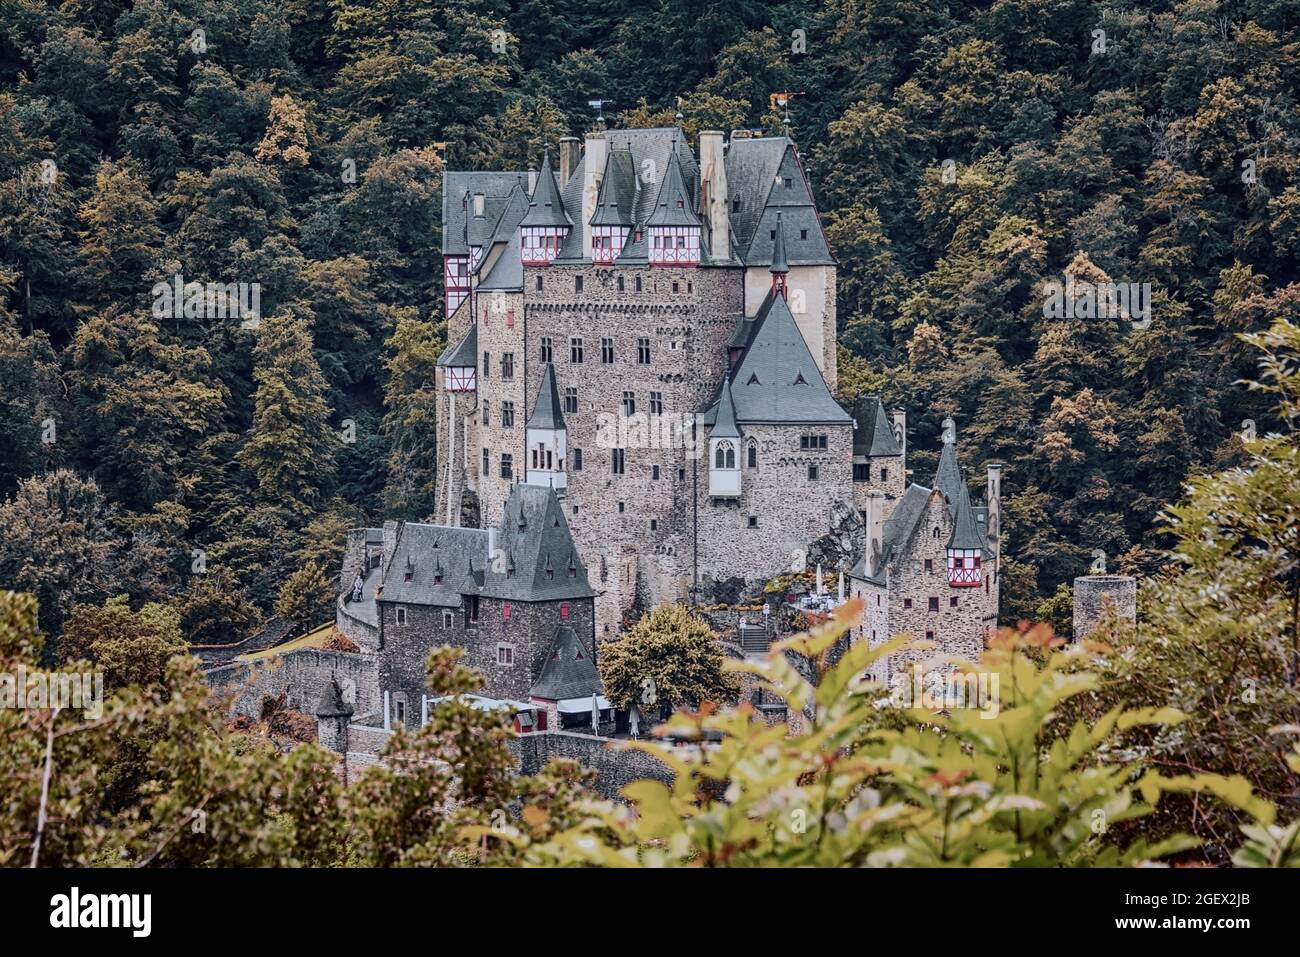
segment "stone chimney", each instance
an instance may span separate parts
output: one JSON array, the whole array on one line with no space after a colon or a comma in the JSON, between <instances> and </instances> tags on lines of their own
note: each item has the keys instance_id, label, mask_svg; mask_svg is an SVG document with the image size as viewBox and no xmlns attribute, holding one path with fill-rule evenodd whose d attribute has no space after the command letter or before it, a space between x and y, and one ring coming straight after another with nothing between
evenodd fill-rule
<instances>
[{"instance_id":1,"label":"stone chimney","mask_svg":"<svg viewBox=\"0 0 1300 957\"><path fill-rule=\"evenodd\" d=\"M865 567L868 575L873 575L877 570L877 564L883 548L884 505L885 497L882 492L874 490L867 493L867 505L865 517Z\"/></svg>"},{"instance_id":2,"label":"stone chimney","mask_svg":"<svg viewBox=\"0 0 1300 957\"><path fill-rule=\"evenodd\" d=\"M472 199L472 213L474 217L481 217L485 216L485 194L481 193L474 193Z\"/></svg>"},{"instance_id":3,"label":"stone chimney","mask_svg":"<svg viewBox=\"0 0 1300 957\"><path fill-rule=\"evenodd\" d=\"M400 534L400 522L389 520L384 523L383 530L383 545L381 571L387 568L394 554Z\"/></svg>"},{"instance_id":4,"label":"stone chimney","mask_svg":"<svg viewBox=\"0 0 1300 957\"><path fill-rule=\"evenodd\" d=\"M1073 629L1075 642L1081 640L1094 630L1109 607L1123 622L1136 623L1136 580L1133 576L1115 575L1090 575L1073 579Z\"/></svg>"},{"instance_id":5,"label":"stone chimney","mask_svg":"<svg viewBox=\"0 0 1300 957\"><path fill-rule=\"evenodd\" d=\"M905 485L906 487L906 455L907 435L906 430L907 418L905 409L899 408L892 412L892 421L894 430L902 455L902 463Z\"/></svg>"},{"instance_id":6,"label":"stone chimney","mask_svg":"<svg viewBox=\"0 0 1300 957\"><path fill-rule=\"evenodd\" d=\"M527 187L528 195L531 199L536 190L538 177L538 170L530 166L527 175Z\"/></svg>"},{"instance_id":7,"label":"stone chimney","mask_svg":"<svg viewBox=\"0 0 1300 957\"><path fill-rule=\"evenodd\" d=\"M707 215L710 255L714 260L729 259L731 255L729 239L729 199L724 157L724 134L720 131L700 131L699 138L700 147L701 181L705 187L707 199Z\"/></svg>"},{"instance_id":8,"label":"stone chimney","mask_svg":"<svg viewBox=\"0 0 1300 957\"><path fill-rule=\"evenodd\" d=\"M592 228L590 222L596 211L597 201L607 158L607 142L603 134L596 133L588 136L586 140L585 157L585 172L582 197L582 258L590 258L592 246Z\"/></svg>"},{"instance_id":9,"label":"stone chimney","mask_svg":"<svg viewBox=\"0 0 1300 957\"><path fill-rule=\"evenodd\" d=\"M986 536L990 550L994 553L994 562L998 562L1000 558L1001 519L1000 512L1002 464L997 462L990 462L986 464L987 474L986 497L988 511L987 515Z\"/></svg>"},{"instance_id":10,"label":"stone chimney","mask_svg":"<svg viewBox=\"0 0 1300 957\"><path fill-rule=\"evenodd\" d=\"M575 137L562 137L559 141L559 174L561 190L566 185L576 169L579 162L580 152L580 141Z\"/></svg>"}]
</instances>

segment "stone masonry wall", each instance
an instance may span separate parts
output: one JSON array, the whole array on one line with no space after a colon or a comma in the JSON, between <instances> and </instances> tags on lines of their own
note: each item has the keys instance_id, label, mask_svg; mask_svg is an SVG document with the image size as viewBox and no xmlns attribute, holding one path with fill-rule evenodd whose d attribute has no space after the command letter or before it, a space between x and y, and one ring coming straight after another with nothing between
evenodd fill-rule
<instances>
[{"instance_id":1,"label":"stone masonry wall","mask_svg":"<svg viewBox=\"0 0 1300 957\"><path fill-rule=\"evenodd\" d=\"M668 767L642 750L617 748L609 739L570 732L548 732L522 735L511 741L511 748L519 758L521 774L536 774L553 758L575 760L598 774L595 789L601 796L612 799L619 798L621 788L633 781L647 778L671 783L672 775Z\"/></svg>"},{"instance_id":2,"label":"stone masonry wall","mask_svg":"<svg viewBox=\"0 0 1300 957\"><path fill-rule=\"evenodd\" d=\"M205 676L210 686L219 693L230 693L236 695L228 712L259 717L263 698L285 695L285 707L313 715L319 699L332 680L338 681L348 703L353 705L355 714L360 715L375 709L375 690L377 686L376 660L370 655L312 649L301 649L251 662L239 662L210 671Z\"/></svg>"},{"instance_id":3,"label":"stone masonry wall","mask_svg":"<svg viewBox=\"0 0 1300 957\"><path fill-rule=\"evenodd\" d=\"M809 544L827 533L831 526L832 504L853 502L851 426L798 426L743 426L741 495L738 500L712 499L707 494L707 462L700 461L699 544L701 574L722 577L742 576L753 581L793 567ZM800 436L806 433L827 435L827 450L814 452L800 450ZM747 468L749 445L758 447L758 469ZM817 464L819 471L818 481L808 479L808 465ZM749 516L757 516L757 527L749 526Z\"/></svg>"}]
</instances>

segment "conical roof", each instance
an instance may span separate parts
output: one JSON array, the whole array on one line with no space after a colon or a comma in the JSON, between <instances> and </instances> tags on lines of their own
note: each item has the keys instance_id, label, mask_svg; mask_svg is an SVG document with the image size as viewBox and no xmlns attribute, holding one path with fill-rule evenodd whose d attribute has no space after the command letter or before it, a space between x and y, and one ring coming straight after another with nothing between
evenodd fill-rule
<instances>
[{"instance_id":1,"label":"conical roof","mask_svg":"<svg viewBox=\"0 0 1300 957\"><path fill-rule=\"evenodd\" d=\"M984 537L977 524L970 501L968 488L963 480L956 494L956 506L954 530L947 547L951 549L961 549L966 550L983 549L985 545Z\"/></svg>"},{"instance_id":2,"label":"conical roof","mask_svg":"<svg viewBox=\"0 0 1300 957\"><path fill-rule=\"evenodd\" d=\"M558 227L571 228L572 224L564 209L562 200L550 162L547 149L534 191L529 203L529 207L520 224L521 227Z\"/></svg>"},{"instance_id":3,"label":"conical roof","mask_svg":"<svg viewBox=\"0 0 1300 957\"><path fill-rule=\"evenodd\" d=\"M352 716L353 708L344 701L340 687L336 681L331 680L322 693L317 705L315 713L318 718L341 717Z\"/></svg>"},{"instance_id":4,"label":"conical roof","mask_svg":"<svg viewBox=\"0 0 1300 957\"><path fill-rule=\"evenodd\" d=\"M737 425L734 402L731 392L729 375L724 381L720 394L715 422L710 434L712 438L740 438L741 434Z\"/></svg>"},{"instance_id":5,"label":"conical roof","mask_svg":"<svg viewBox=\"0 0 1300 957\"><path fill-rule=\"evenodd\" d=\"M561 409L552 363L547 363L544 368L542 381L539 389L538 396L531 415L526 424L526 429L562 430L566 428Z\"/></svg>"},{"instance_id":6,"label":"conical roof","mask_svg":"<svg viewBox=\"0 0 1300 957\"><path fill-rule=\"evenodd\" d=\"M770 273L789 273L789 268L786 256L784 233L781 214L779 211L776 218L775 235Z\"/></svg>"},{"instance_id":7,"label":"conical roof","mask_svg":"<svg viewBox=\"0 0 1300 957\"><path fill-rule=\"evenodd\" d=\"M676 150L670 153L666 174L660 190L656 207L647 222L647 226L700 226L699 221L694 212L691 197L687 194Z\"/></svg>"},{"instance_id":8,"label":"conical roof","mask_svg":"<svg viewBox=\"0 0 1300 957\"><path fill-rule=\"evenodd\" d=\"M951 510L955 510L957 496L963 482L955 450L955 434L950 419L946 419L944 444L939 461L933 485L943 493Z\"/></svg>"}]
</instances>

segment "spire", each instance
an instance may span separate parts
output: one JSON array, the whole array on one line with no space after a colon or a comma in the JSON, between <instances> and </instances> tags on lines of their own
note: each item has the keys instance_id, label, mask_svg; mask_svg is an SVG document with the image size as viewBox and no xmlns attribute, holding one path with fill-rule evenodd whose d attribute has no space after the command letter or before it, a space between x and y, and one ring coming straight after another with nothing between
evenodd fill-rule
<instances>
[{"instance_id":1,"label":"spire","mask_svg":"<svg viewBox=\"0 0 1300 957\"><path fill-rule=\"evenodd\" d=\"M687 192L681 170L677 150L675 146L670 153L667 170L658 197L655 209L647 221L647 225L653 227L676 226L700 226Z\"/></svg>"},{"instance_id":2,"label":"spire","mask_svg":"<svg viewBox=\"0 0 1300 957\"><path fill-rule=\"evenodd\" d=\"M970 501L969 492L964 480L960 485L956 494L956 507L954 529L947 547L951 550L970 550L981 549L985 546L984 538L977 524Z\"/></svg>"},{"instance_id":3,"label":"spire","mask_svg":"<svg viewBox=\"0 0 1300 957\"><path fill-rule=\"evenodd\" d=\"M544 368L542 381L533 411L526 425L526 429L564 430L566 428L562 414L552 363L547 363Z\"/></svg>"},{"instance_id":4,"label":"spire","mask_svg":"<svg viewBox=\"0 0 1300 957\"><path fill-rule=\"evenodd\" d=\"M718 401L718 408L714 426L710 434L710 438L740 438L741 434L736 421L735 409L728 376L724 381Z\"/></svg>"},{"instance_id":5,"label":"spire","mask_svg":"<svg viewBox=\"0 0 1300 957\"><path fill-rule=\"evenodd\" d=\"M934 487L940 489L947 500L950 510L955 510L957 497L963 482L955 451L955 425L950 417L944 419L943 447L934 481Z\"/></svg>"},{"instance_id":6,"label":"spire","mask_svg":"<svg viewBox=\"0 0 1300 957\"><path fill-rule=\"evenodd\" d=\"M788 273L789 269L785 249L784 233L781 213L777 212L775 236L770 272L774 274L781 274Z\"/></svg>"},{"instance_id":7,"label":"spire","mask_svg":"<svg viewBox=\"0 0 1300 957\"><path fill-rule=\"evenodd\" d=\"M572 224L564 210L562 199L558 190L549 157L549 148L547 148L534 191L529 204L529 209L520 223L520 227L542 226L571 228Z\"/></svg>"}]
</instances>

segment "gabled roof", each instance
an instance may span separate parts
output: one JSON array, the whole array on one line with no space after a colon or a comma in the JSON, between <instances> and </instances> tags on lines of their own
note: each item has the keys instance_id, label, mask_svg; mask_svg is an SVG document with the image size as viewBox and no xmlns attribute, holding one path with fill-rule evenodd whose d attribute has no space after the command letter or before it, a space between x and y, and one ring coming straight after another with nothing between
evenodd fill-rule
<instances>
[{"instance_id":1,"label":"gabled roof","mask_svg":"<svg viewBox=\"0 0 1300 957\"><path fill-rule=\"evenodd\" d=\"M683 178L677 153L674 149L669 155L667 170L657 198L655 208L647 220L647 225L652 227L699 226L700 222L694 211L694 203L686 188Z\"/></svg>"},{"instance_id":2,"label":"gabled roof","mask_svg":"<svg viewBox=\"0 0 1300 957\"><path fill-rule=\"evenodd\" d=\"M895 456L903 454L879 396L859 396L854 406L854 416L857 426L855 430L853 451L855 456Z\"/></svg>"},{"instance_id":3,"label":"gabled roof","mask_svg":"<svg viewBox=\"0 0 1300 957\"><path fill-rule=\"evenodd\" d=\"M868 576L866 569L866 554L850 573L853 577L879 584L885 584L884 568L904 551L925 511L933 490L913 483L909 485L883 524L881 563L875 577Z\"/></svg>"},{"instance_id":4,"label":"gabled roof","mask_svg":"<svg viewBox=\"0 0 1300 957\"><path fill-rule=\"evenodd\" d=\"M527 173L495 171L446 171L443 175L442 243L444 255L468 255L470 245L483 246L495 233L507 200L514 189L527 190ZM473 197L476 193L485 195L484 217L473 217Z\"/></svg>"},{"instance_id":5,"label":"gabled roof","mask_svg":"<svg viewBox=\"0 0 1300 957\"><path fill-rule=\"evenodd\" d=\"M552 363L545 363L536 403L526 425L527 429L562 430L566 428L563 417Z\"/></svg>"},{"instance_id":6,"label":"gabled roof","mask_svg":"<svg viewBox=\"0 0 1300 957\"><path fill-rule=\"evenodd\" d=\"M736 421L735 409L730 386L730 376L724 378L718 403L717 410L713 427L710 433L710 438L739 438L741 434Z\"/></svg>"},{"instance_id":7,"label":"gabled roof","mask_svg":"<svg viewBox=\"0 0 1300 957\"><path fill-rule=\"evenodd\" d=\"M454 348L444 351L437 360L436 365L443 368L452 367L477 367L478 360L477 341L477 324L472 324L466 334Z\"/></svg>"},{"instance_id":8,"label":"gabled roof","mask_svg":"<svg viewBox=\"0 0 1300 957\"><path fill-rule=\"evenodd\" d=\"M480 282L478 288L483 291L492 290L517 291L522 290L523 272L520 244L519 225L528 210L528 201L523 188L516 188L506 200L506 207L499 218L496 230L488 246L489 250L499 244L505 247L490 269ZM485 254L483 264L489 260Z\"/></svg>"},{"instance_id":9,"label":"gabled roof","mask_svg":"<svg viewBox=\"0 0 1300 957\"><path fill-rule=\"evenodd\" d=\"M947 546L950 549L984 549L986 545L984 536L977 524L970 500L968 488L963 480L957 495L954 528Z\"/></svg>"},{"instance_id":10,"label":"gabled roof","mask_svg":"<svg viewBox=\"0 0 1300 957\"><path fill-rule=\"evenodd\" d=\"M731 205L731 222L738 252L745 263L752 266L769 265L773 262L777 213L782 217L786 261L794 265L831 265L835 262L827 244L806 179L792 142L782 136L732 140L728 148L726 166Z\"/></svg>"},{"instance_id":11,"label":"gabled roof","mask_svg":"<svg viewBox=\"0 0 1300 957\"><path fill-rule=\"evenodd\" d=\"M529 692L529 697L550 700L560 700L603 695L603 686L590 651L585 648L572 628L567 625L560 625L557 629L546 660L538 677Z\"/></svg>"},{"instance_id":12,"label":"gabled roof","mask_svg":"<svg viewBox=\"0 0 1300 957\"><path fill-rule=\"evenodd\" d=\"M731 378L731 391L738 423L819 424L850 425L853 419L835 401L807 347L784 297L769 293L755 320L749 343ZM713 426L717 411L717 398L705 414L705 423Z\"/></svg>"},{"instance_id":13,"label":"gabled roof","mask_svg":"<svg viewBox=\"0 0 1300 957\"><path fill-rule=\"evenodd\" d=\"M528 210L521 221L519 226L556 227L571 228L573 224L564 207L555 175L551 167L548 149L544 155L542 167L539 173L535 190L530 198Z\"/></svg>"},{"instance_id":14,"label":"gabled roof","mask_svg":"<svg viewBox=\"0 0 1300 957\"><path fill-rule=\"evenodd\" d=\"M494 537L495 554L490 562L483 563L477 594L509 600L535 601L593 597L595 593L589 584L586 570L577 552L563 510L552 488L524 484L514 484L503 512L502 527Z\"/></svg>"}]
</instances>

